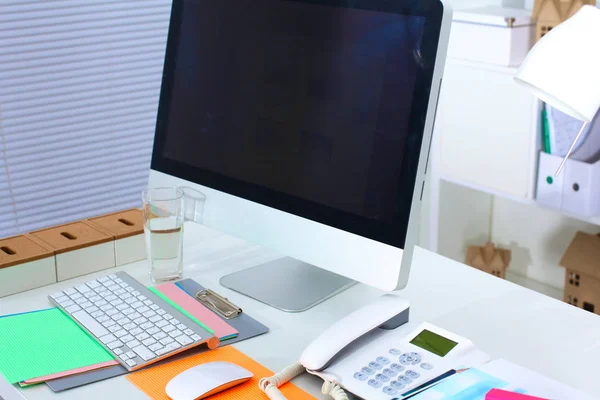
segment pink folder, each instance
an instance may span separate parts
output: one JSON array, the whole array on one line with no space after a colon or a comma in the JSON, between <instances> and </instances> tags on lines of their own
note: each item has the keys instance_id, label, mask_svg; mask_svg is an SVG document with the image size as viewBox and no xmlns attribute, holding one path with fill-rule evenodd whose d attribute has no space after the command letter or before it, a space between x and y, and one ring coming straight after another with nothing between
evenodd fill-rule
<instances>
[{"instance_id":1,"label":"pink folder","mask_svg":"<svg viewBox=\"0 0 600 400\"><path fill-rule=\"evenodd\" d=\"M169 283L155 287L164 295L177 304L194 317L206 325L214 331L214 335L219 338L224 338L233 335L237 335L239 332L187 293L181 289L174 283Z\"/></svg>"},{"instance_id":2,"label":"pink folder","mask_svg":"<svg viewBox=\"0 0 600 400\"><path fill-rule=\"evenodd\" d=\"M493 389L486 394L485 400L549 400L547 399L521 394L506 391L498 389Z\"/></svg>"}]
</instances>

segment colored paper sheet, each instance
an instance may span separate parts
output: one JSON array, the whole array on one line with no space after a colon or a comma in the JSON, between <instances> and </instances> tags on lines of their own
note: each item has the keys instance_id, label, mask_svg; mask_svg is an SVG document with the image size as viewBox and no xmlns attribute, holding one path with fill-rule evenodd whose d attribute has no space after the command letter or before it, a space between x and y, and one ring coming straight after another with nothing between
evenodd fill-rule
<instances>
[{"instance_id":1,"label":"colored paper sheet","mask_svg":"<svg viewBox=\"0 0 600 400\"><path fill-rule=\"evenodd\" d=\"M188 294L174 283L168 283L156 287L159 291L173 301L196 319L207 325L214 331L214 335L218 337L222 341L229 339L238 335L238 331L203 305Z\"/></svg>"},{"instance_id":2,"label":"colored paper sheet","mask_svg":"<svg viewBox=\"0 0 600 400\"><path fill-rule=\"evenodd\" d=\"M214 331L201 321L196 318L183 308L174 301L165 295L155 287L150 287L149 290L150 290L170 305L186 316L209 332L214 335Z\"/></svg>"},{"instance_id":3,"label":"colored paper sheet","mask_svg":"<svg viewBox=\"0 0 600 400\"><path fill-rule=\"evenodd\" d=\"M265 395L258 387L258 381L264 377L272 376L273 372L230 345L202 353L172 362L131 373L126 378L153 400L170 400L165 392L165 387L170 380L183 371L203 363L219 361L231 362L248 370L254 374L253 378L242 384L211 396L210 400L265 399ZM287 383L279 389L288 400L316 400L315 398L291 383Z\"/></svg>"},{"instance_id":4,"label":"colored paper sheet","mask_svg":"<svg viewBox=\"0 0 600 400\"><path fill-rule=\"evenodd\" d=\"M38 377L83 367L113 360L112 356L73 321L57 308L0 318L0 371L9 383L15 383Z\"/></svg>"},{"instance_id":5,"label":"colored paper sheet","mask_svg":"<svg viewBox=\"0 0 600 400\"><path fill-rule=\"evenodd\" d=\"M112 360L79 368L77 368L53 374L43 376L27 380L19 384L24 385L28 385L40 383L55 379L78 374L99 369L108 367L120 364L116 360Z\"/></svg>"}]
</instances>

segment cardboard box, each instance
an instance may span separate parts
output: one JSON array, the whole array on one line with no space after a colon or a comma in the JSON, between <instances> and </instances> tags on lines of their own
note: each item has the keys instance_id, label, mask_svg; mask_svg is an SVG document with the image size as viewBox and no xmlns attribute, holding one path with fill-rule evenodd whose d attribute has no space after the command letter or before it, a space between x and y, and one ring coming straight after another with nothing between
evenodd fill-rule
<instances>
[{"instance_id":1,"label":"cardboard box","mask_svg":"<svg viewBox=\"0 0 600 400\"><path fill-rule=\"evenodd\" d=\"M530 13L525 10L491 6L462 10L458 10L454 13L448 51L448 56L456 59L496 65L508 67L520 65L527 55L533 45L535 32L535 25Z\"/></svg>"},{"instance_id":2,"label":"cardboard box","mask_svg":"<svg viewBox=\"0 0 600 400\"><path fill-rule=\"evenodd\" d=\"M466 254L466 264L500 278L505 279L505 274L511 260L511 250L499 249L492 243L487 243L485 247L473 246L468 247Z\"/></svg>"},{"instance_id":3,"label":"cardboard box","mask_svg":"<svg viewBox=\"0 0 600 400\"><path fill-rule=\"evenodd\" d=\"M41 230L30 233L33 237L48 245L54 252L56 259L56 269L58 282L64 280L94 272L114 267L115 263L113 237L86 222L81 221Z\"/></svg>"},{"instance_id":4,"label":"cardboard box","mask_svg":"<svg viewBox=\"0 0 600 400\"><path fill-rule=\"evenodd\" d=\"M537 21L536 32L536 42L558 25L574 15L585 5L596 5L596 0L535 0L532 16Z\"/></svg>"},{"instance_id":5,"label":"cardboard box","mask_svg":"<svg viewBox=\"0 0 600 400\"><path fill-rule=\"evenodd\" d=\"M570 304L583 309L600 315L600 235L593 235L582 232L578 232L561 260L560 265L566 268L565 275L565 280L564 301Z\"/></svg>"},{"instance_id":6,"label":"cardboard box","mask_svg":"<svg viewBox=\"0 0 600 400\"><path fill-rule=\"evenodd\" d=\"M55 256L52 250L43 244L28 236L24 235L1 239L0 242L0 297L2 297L35 288L56 283L57 279L56 274Z\"/></svg>"},{"instance_id":7,"label":"cardboard box","mask_svg":"<svg viewBox=\"0 0 600 400\"><path fill-rule=\"evenodd\" d=\"M114 239L115 262L116 266L132 263L146 258L146 250L144 236L143 217L140 209L131 209L94 218L88 220L92 225L112 235Z\"/></svg>"}]
</instances>

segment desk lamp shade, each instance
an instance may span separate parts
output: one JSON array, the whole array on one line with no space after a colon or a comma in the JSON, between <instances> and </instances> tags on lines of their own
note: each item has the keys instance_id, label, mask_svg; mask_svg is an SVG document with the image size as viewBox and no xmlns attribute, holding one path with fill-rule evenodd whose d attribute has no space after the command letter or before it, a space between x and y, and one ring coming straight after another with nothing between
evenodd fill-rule
<instances>
[{"instance_id":1,"label":"desk lamp shade","mask_svg":"<svg viewBox=\"0 0 600 400\"><path fill-rule=\"evenodd\" d=\"M551 106L573 117L586 122L591 122L600 107L600 9L589 5L584 7L571 18L550 31L534 46L521 66L515 78L518 83L524 86L537 97Z\"/></svg>"}]
</instances>

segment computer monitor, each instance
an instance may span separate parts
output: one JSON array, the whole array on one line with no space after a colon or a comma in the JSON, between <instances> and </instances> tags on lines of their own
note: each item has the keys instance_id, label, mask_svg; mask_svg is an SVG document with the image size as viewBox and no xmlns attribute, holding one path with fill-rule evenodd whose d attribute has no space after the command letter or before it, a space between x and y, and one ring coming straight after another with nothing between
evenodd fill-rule
<instances>
[{"instance_id":1,"label":"computer monitor","mask_svg":"<svg viewBox=\"0 0 600 400\"><path fill-rule=\"evenodd\" d=\"M444 0L177 0L173 2L152 160L151 186L191 185L208 195L204 221L209 226L277 251L287 257L223 277L220 284L287 311L302 311L358 281L391 292L407 285L413 249L418 238L419 212L452 14Z\"/></svg>"}]
</instances>

